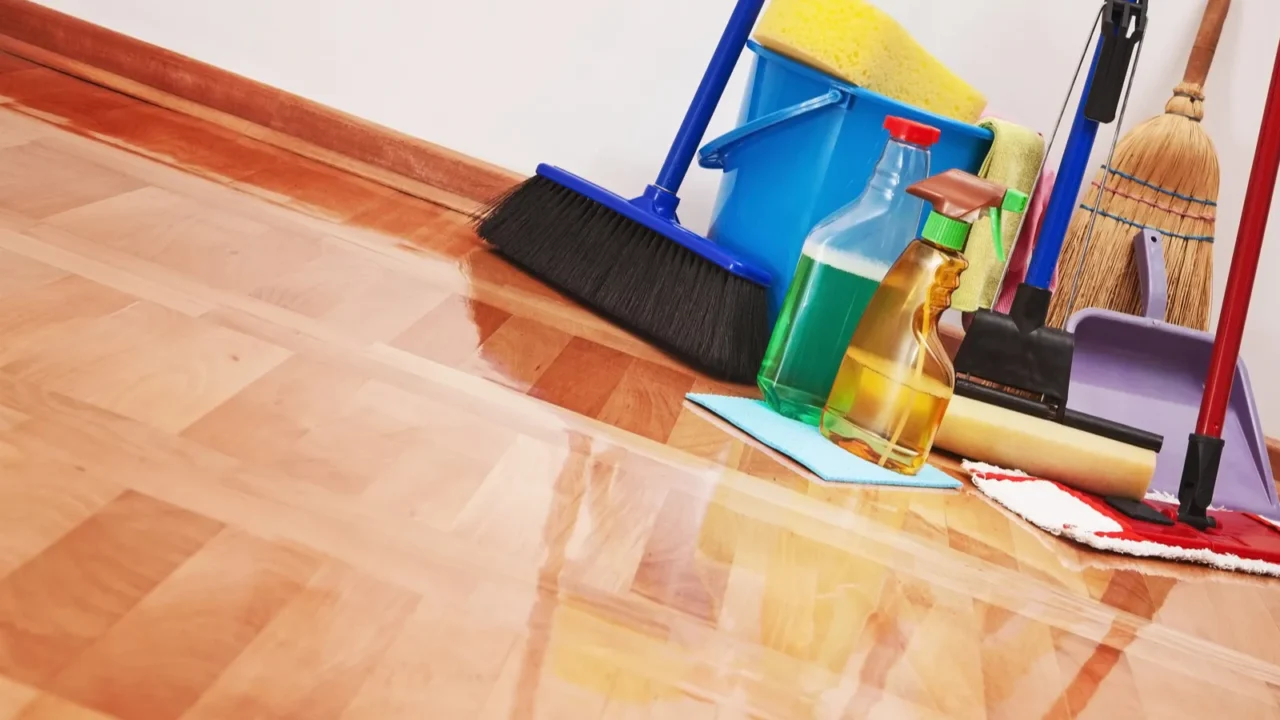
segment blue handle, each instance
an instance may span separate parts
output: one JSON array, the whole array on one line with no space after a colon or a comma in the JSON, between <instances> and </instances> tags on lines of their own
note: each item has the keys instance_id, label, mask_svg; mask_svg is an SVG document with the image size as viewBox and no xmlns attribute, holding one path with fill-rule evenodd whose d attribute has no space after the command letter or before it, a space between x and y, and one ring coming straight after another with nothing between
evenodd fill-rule
<instances>
[{"instance_id":1,"label":"blue handle","mask_svg":"<svg viewBox=\"0 0 1280 720\"><path fill-rule=\"evenodd\" d=\"M1100 123L1086 118L1085 109L1092 86L1105 36L1100 34L1088 75L1065 149L1063 158L1035 246L1026 277L1026 283L1043 290L1049 290L1058 265L1059 258L1089 163Z\"/></svg>"},{"instance_id":2,"label":"blue handle","mask_svg":"<svg viewBox=\"0 0 1280 720\"><path fill-rule=\"evenodd\" d=\"M851 97L847 92L834 88L826 94L768 114L758 118L706 144L699 152L699 163L702 168L724 170L726 157L735 146L752 136L774 126L818 110L845 102Z\"/></svg>"},{"instance_id":3,"label":"blue handle","mask_svg":"<svg viewBox=\"0 0 1280 720\"><path fill-rule=\"evenodd\" d=\"M717 47L665 160L656 182L658 187L673 194L678 192L728 82L754 25L766 0L738 0Z\"/></svg>"}]
</instances>

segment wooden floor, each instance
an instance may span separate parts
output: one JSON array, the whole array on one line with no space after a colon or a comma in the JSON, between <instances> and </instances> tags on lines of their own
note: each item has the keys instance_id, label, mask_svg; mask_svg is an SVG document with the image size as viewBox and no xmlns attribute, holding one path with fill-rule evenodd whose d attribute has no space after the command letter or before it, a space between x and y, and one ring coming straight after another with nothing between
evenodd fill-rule
<instances>
[{"instance_id":1,"label":"wooden floor","mask_svg":"<svg viewBox=\"0 0 1280 720\"><path fill-rule=\"evenodd\" d=\"M821 485L681 402L687 390L732 391L691 373L516 271L480 247L462 217L223 131L0 55L0 399L0 720L564 718L1280 718L1280 582L1095 554L1033 531L974 494Z\"/></svg>"}]
</instances>

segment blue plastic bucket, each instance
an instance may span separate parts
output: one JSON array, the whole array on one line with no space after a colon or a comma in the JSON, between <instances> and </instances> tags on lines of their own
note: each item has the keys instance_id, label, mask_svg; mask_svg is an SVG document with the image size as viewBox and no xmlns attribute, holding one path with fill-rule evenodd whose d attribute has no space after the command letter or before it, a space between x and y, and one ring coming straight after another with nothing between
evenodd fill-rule
<instances>
[{"instance_id":1,"label":"blue plastic bucket","mask_svg":"<svg viewBox=\"0 0 1280 720\"><path fill-rule=\"evenodd\" d=\"M771 319L779 312L808 232L833 212L857 197L868 182L889 135L882 123L891 114L940 128L941 140L931 148L931 174L957 168L977 174L993 141L991 131L930 113L849 84L750 42L747 46L757 55L737 129L705 145L700 151L700 166L724 171L709 233L710 239L765 266L775 279L769 295Z\"/></svg>"}]
</instances>

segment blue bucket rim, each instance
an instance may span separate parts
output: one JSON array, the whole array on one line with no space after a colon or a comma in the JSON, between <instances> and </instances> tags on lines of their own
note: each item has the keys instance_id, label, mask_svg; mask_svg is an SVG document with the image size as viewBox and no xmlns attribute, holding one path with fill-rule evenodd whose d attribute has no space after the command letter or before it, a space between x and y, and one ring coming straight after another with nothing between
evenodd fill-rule
<instances>
[{"instance_id":1,"label":"blue bucket rim","mask_svg":"<svg viewBox=\"0 0 1280 720\"><path fill-rule=\"evenodd\" d=\"M984 139L994 139L994 133L989 129L936 114L927 110L903 103L880 93L855 85L765 47L753 39L748 39L747 47L760 58L781 63L791 72L807 77L812 80L827 83L853 95L864 96L895 108L900 108L913 114L928 117L938 130L958 132Z\"/></svg>"}]
</instances>

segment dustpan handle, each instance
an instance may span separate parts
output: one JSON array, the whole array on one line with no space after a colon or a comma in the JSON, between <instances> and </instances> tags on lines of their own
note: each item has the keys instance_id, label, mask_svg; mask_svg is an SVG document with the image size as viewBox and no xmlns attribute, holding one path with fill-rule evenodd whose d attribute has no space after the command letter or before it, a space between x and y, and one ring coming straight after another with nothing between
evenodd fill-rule
<instances>
[{"instance_id":1,"label":"dustpan handle","mask_svg":"<svg viewBox=\"0 0 1280 720\"><path fill-rule=\"evenodd\" d=\"M1143 312L1145 318L1163 321L1166 317L1168 296L1167 283L1167 272L1164 262L1162 233L1149 228L1145 228L1136 233L1133 241Z\"/></svg>"},{"instance_id":2,"label":"dustpan handle","mask_svg":"<svg viewBox=\"0 0 1280 720\"><path fill-rule=\"evenodd\" d=\"M1260 255L1280 166L1280 49L1278 49L1249 181L1231 264L1197 427L1197 433L1216 438L1221 438Z\"/></svg>"},{"instance_id":3,"label":"dustpan handle","mask_svg":"<svg viewBox=\"0 0 1280 720\"><path fill-rule=\"evenodd\" d=\"M678 192L727 85L752 29L763 7L765 0L738 0L660 171L655 185L673 194Z\"/></svg>"}]
</instances>

